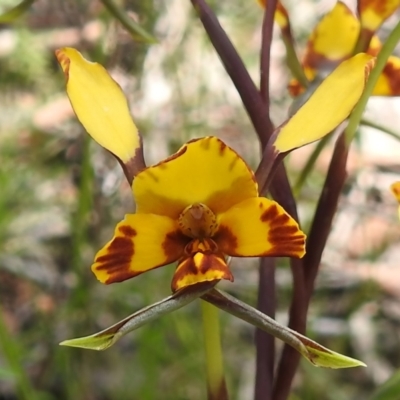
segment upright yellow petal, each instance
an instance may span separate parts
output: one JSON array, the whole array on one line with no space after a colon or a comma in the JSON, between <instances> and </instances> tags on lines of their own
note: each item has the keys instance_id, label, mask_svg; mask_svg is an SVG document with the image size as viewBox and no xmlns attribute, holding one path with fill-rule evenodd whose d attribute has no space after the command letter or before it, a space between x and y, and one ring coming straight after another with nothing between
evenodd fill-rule
<instances>
[{"instance_id":1,"label":"upright yellow petal","mask_svg":"<svg viewBox=\"0 0 400 400\"><path fill-rule=\"evenodd\" d=\"M213 239L217 244L219 250L228 255L240 257L275 256L302 257L305 252L305 234L300 230L298 225L293 218L290 217L280 205L275 202L265 198L255 198L246 200L234 206L226 212L221 215L219 221L219 229Z\"/></svg>"},{"instance_id":2,"label":"upright yellow petal","mask_svg":"<svg viewBox=\"0 0 400 400\"><path fill-rule=\"evenodd\" d=\"M374 65L374 58L364 53L360 53L339 65L321 84L302 107L288 120L281 125L277 130L277 138L274 145L279 152L286 152L320 139L331 131L341 123L350 113L359 99L364 89L366 81L370 72Z\"/></svg>"},{"instance_id":3,"label":"upright yellow petal","mask_svg":"<svg viewBox=\"0 0 400 400\"><path fill-rule=\"evenodd\" d=\"M371 31L376 31L384 21L394 13L400 6L400 0L359 0L360 15L361 23L362 27Z\"/></svg>"},{"instance_id":4,"label":"upright yellow petal","mask_svg":"<svg viewBox=\"0 0 400 400\"><path fill-rule=\"evenodd\" d=\"M345 4L339 1L330 12L326 14L316 26L309 39L303 63L305 67L319 70L324 69L328 71L332 70L337 64L351 56L359 34L360 28L360 24L357 18Z\"/></svg>"},{"instance_id":5,"label":"upright yellow petal","mask_svg":"<svg viewBox=\"0 0 400 400\"><path fill-rule=\"evenodd\" d=\"M214 137L208 137L192 141L183 146L178 152L155 166L145 169L136 176L132 186L137 208L137 213L150 213L168 216L176 220L182 211L188 206L197 203L205 204L215 214L225 211L235 204L245 199L258 196L258 190L253 173L242 158L220 140Z\"/></svg>"},{"instance_id":6,"label":"upright yellow petal","mask_svg":"<svg viewBox=\"0 0 400 400\"><path fill-rule=\"evenodd\" d=\"M127 101L120 87L109 75L101 65L87 61L78 51L72 48L64 48L56 51L56 56L66 77L67 85L67 93L73 108L78 118L89 134L102 146L118 157L122 162L126 163L134 158L141 145L138 130L131 118Z\"/></svg>"},{"instance_id":7,"label":"upright yellow petal","mask_svg":"<svg viewBox=\"0 0 400 400\"><path fill-rule=\"evenodd\" d=\"M311 34L308 41L302 63L307 79L311 82L318 75L324 76L336 68L338 64L351 56L353 52L360 30L360 23L357 18L348 7L347 5L339 1L330 12L325 15L317 24ZM302 93L304 89L297 79L291 79L288 89L291 96L296 97Z\"/></svg>"},{"instance_id":8,"label":"upright yellow petal","mask_svg":"<svg viewBox=\"0 0 400 400\"><path fill-rule=\"evenodd\" d=\"M167 217L149 214L129 214L117 225L113 239L104 246L96 255L92 270L99 281L107 284L126 280L147 271L170 263L178 260L183 254L184 249L189 240L182 235L179 230L176 222Z\"/></svg>"}]
</instances>

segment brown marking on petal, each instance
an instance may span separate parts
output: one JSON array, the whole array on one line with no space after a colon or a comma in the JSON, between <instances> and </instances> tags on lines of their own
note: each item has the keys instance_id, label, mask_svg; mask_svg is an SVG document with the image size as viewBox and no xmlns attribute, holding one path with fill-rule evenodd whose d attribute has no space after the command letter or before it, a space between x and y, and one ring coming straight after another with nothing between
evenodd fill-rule
<instances>
[{"instance_id":1,"label":"brown marking on petal","mask_svg":"<svg viewBox=\"0 0 400 400\"><path fill-rule=\"evenodd\" d=\"M304 254L305 236L300 230L287 213L280 213L277 206L273 204L262 214L260 218L262 222L268 222L270 225L270 229L268 233L268 237L266 239L271 245L271 249L263 255L286 256L298 256Z\"/></svg>"},{"instance_id":2,"label":"brown marking on petal","mask_svg":"<svg viewBox=\"0 0 400 400\"><path fill-rule=\"evenodd\" d=\"M366 82L370 74L370 73L374 67L376 63L376 59L374 58L370 60L369 60L365 66L364 69L364 76L365 82ZM386 65L388 65L387 63Z\"/></svg>"},{"instance_id":3,"label":"brown marking on petal","mask_svg":"<svg viewBox=\"0 0 400 400\"><path fill-rule=\"evenodd\" d=\"M389 7L388 1L386 0L362 0L364 1L360 1L360 10L361 14L367 10L368 8L372 10L374 10L375 14L380 15L378 16L382 17L382 21L387 18L395 11L397 7Z\"/></svg>"},{"instance_id":4,"label":"brown marking on petal","mask_svg":"<svg viewBox=\"0 0 400 400\"><path fill-rule=\"evenodd\" d=\"M134 245L130 237L115 237L107 248L107 254L100 256L95 259L95 265L94 269L100 271L106 271L109 276L105 283L107 284L115 282L120 282L139 274L130 270L131 261L134 254Z\"/></svg>"},{"instance_id":5,"label":"brown marking on petal","mask_svg":"<svg viewBox=\"0 0 400 400\"><path fill-rule=\"evenodd\" d=\"M385 66L382 72L382 76L383 74L387 79L389 85L391 89L391 91L390 95L400 95L400 69L396 68L394 64L389 61Z\"/></svg>"},{"instance_id":6,"label":"brown marking on petal","mask_svg":"<svg viewBox=\"0 0 400 400\"><path fill-rule=\"evenodd\" d=\"M202 149L208 150L210 148L210 144L212 137L206 137L202 139L201 140L201 146L204 148Z\"/></svg>"},{"instance_id":7,"label":"brown marking on petal","mask_svg":"<svg viewBox=\"0 0 400 400\"><path fill-rule=\"evenodd\" d=\"M318 71L318 74L328 75L332 71L342 62L349 58L350 54L336 59L331 59L322 54L315 52L314 49L310 49L307 53L302 66Z\"/></svg>"},{"instance_id":8,"label":"brown marking on petal","mask_svg":"<svg viewBox=\"0 0 400 400\"><path fill-rule=\"evenodd\" d=\"M177 289L177 285L179 281L189 274L193 275L197 275L198 271L195 265L192 257L191 257L184 259L180 260L177 267L172 280L171 285L172 290L174 293Z\"/></svg>"},{"instance_id":9,"label":"brown marking on petal","mask_svg":"<svg viewBox=\"0 0 400 400\"><path fill-rule=\"evenodd\" d=\"M210 255L205 255L201 264L197 266L197 267L201 274L206 274L209 270L220 271L224 273L222 280L223 279L232 281L234 280L233 276L228 267L224 259L213 254L208 254Z\"/></svg>"},{"instance_id":10,"label":"brown marking on petal","mask_svg":"<svg viewBox=\"0 0 400 400\"><path fill-rule=\"evenodd\" d=\"M183 155L187 150L187 144L186 144L174 154L163 160L157 164L154 165L150 167L143 171L141 172L143 173L147 173L157 182L160 180L153 174L150 172L155 168L167 168L167 163ZM199 140L200 139L196 139L195 141Z\"/></svg>"},{"instance_id":11,"label":"brown marking on petal","mask_svg":"<svg viewBox=\"0 0 400 400\"><path fill-rule=\"evenodd\" d=\"M190 240L190 238L189 238L184 235L178 230L177 230L167 234L165 239L161 246L163 249L165 256L166 254L167 259L170 259L171 255L175 255L176 254L182 249L184 249L187 244Z\"/></svg>"},{"instance_id":12,"label":"brown marking on petal","mask_svg":"<svg viewBox=\"0 0 400 400\"><path fill-rule=\"evenodd\" d=\"M222 225L220 225L217 232L216 233L213 238L213 239L220 248L229 249L231 249L232 253L236 252L234 251L237 247L238 243L237 242L237 238L229 227Z\"/></svg>"},{"instance_id":13,"label":"brown marking on petal","mask_svg":"<svg viewBox=\"0 0 400 400\"><path fill-rule=\"evenodd\" d=\"M70 60L63 51L62 49L58 49L55 51L55 55L62 69L68 83L69 78Z\"/></svg>"},{"instance_id":14,"label":"brown marking on petal","mask_svg":"<svg viewBox=\"0 0 400 400\"><path fill-rule=\"evenodd\" d=\"M274 204L271 205L271 206L267 208L261 216L260 219L263 222L271 222L273 221L279 216L279 212L278 207ZM260 208L263 208L263 204L260 200Z\"/></svg>"},{"instance_id":15,"label":"brown marking on petal","mask_svg":"<svg viewBox=\"0 0 400 400\"><path fill-rule=\"evenodd\" d=\"M298 80L294 79L291 79L288 85L288 90L290 94L292 97L296 97L303 93L305 90L305 89Z\"/></svg>"},{"instance_id":16,"label":"brown marking on petal","mask_svg":"<svg viewBox=\"0 0 400 400\"><path fill-rule=\"evenodd\" d=\"M224 155L222 154L224 154L227 147L227 146L224 142L219 140L219 155L222 156Z\"/></svg>"},{"instance_id":17,"label":"brown marking on petal","mask_svg":"<svg viewBox=\"0 0 400 400\"><path fill-rule=\"evenodd\" d=\"M201 253L202 257L200 263L196 264L195 258L198 253L187 258L183 258L181 262L179 263L174 275L171 286L173 292L183 287L178 287L179 282L181 282L186 279L189 285L200 283L206 281L208 281L224 279L229 280L233 282L234 278L222 255L212 254L205 254ZM221 272L215 275L210 279L210 272ZM208 275L208 279L204 278Z\"/></svg>"},{"instance_id":18,"label":"brown marking on petal","mask_svg":"<svg viewBox=\"0 0 400 400\"><path fill-rule=\"evenodd\" d=\"M305 244L305 235L299 230L297 226L292 223L289 225L283 225L277 224L274 220L269 231L267 240L269 241L272 247L269 251L264 254L265 255L283 256L294 257L300 257L304 254Z\"/></svg>"},{"instance_id":19,"label":"brown marking on petal","mask_svg":"<svg viewBox=\"0 0 400 400\"><path fill-rule=\"evenodd\" d=\"M120 232L125 236L131 238L137 235L137 234L136 230L131 227L132 226L127 225L123 225L118 228L119 232Z\"/></svg>"}]
</instances>

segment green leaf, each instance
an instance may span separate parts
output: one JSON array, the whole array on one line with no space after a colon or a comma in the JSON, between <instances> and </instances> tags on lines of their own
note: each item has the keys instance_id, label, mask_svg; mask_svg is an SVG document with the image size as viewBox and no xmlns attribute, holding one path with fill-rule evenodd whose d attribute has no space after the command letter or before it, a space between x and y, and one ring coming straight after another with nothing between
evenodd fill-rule
<instances>
[{"instance_id":1,"label":"green leaf","mask_svg":"<svg viewBox=\"0 0 400 400\"><path fill-rule=\"evenodd\" d=\"M397 399L399 395L400 391L400 370L396 371L386 382L384 382L370 398L370 400L390 400Z\"/></svg>"},{"instance_id":2,"label":"green leaf","mask_svg":"<svg viewBox=\"0 0 400 400\"><path fill-rule=\"evenodd\" d=\"M0 15L0 24L10 23L14 21L29 9L29 7L33 4L34 0L23 0L21 3L11 9Z\"/></svg>"},{"instance_id":3,"label":"green leaf","mask_svg":"<svg viewBox=\"0 0 400 400\"><path fill-rule=\"evenodd\" d=\"M100 332L84 337L65 340L59 344L63 346L76 347L99 351L104 350L110 347L122 337L128 333L160 317L178 309L200 297L212 288L218 282L208 282L190 286L160 301L142 309Z\"/></svg>"},{"instance_id":4,"label":"green leaf","mask_svg":"<svg viewBox=\"0 0 400 400\"><path fill-rule=\"evenodd\" d=\"M202 296L202 299L211 303L217 307L263 330L286 343L294 348L315 366L338 369L339 368L347 368L361 366L367 366L362 362L332 351L293 330L278 323L273 319L262 313L258 310L239 300L227 294L215 289L214 289Z\"/></svg>"}]
</instances>

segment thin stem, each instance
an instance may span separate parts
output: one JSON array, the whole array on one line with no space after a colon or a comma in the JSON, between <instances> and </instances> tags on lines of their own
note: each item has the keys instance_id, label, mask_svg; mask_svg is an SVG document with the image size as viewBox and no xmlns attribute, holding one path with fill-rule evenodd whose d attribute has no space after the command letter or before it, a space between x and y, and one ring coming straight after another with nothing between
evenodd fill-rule
<instances>
[{"instance_id":1,"label":"thin stem","mask_svg":"<svg viewBox=\"0 0 400 400\"><path fill-rule=\"evenodd\" d=\"M219 318L219 309L205 301L201 301L201 305L203 324L204 339L205 345L206 364L208 391L208 400L228 400L228 395L224 375L222 351L221 344Z\"/></svg>"},{"instance_id":2,"label":"thin stem","mask_svg":"<svg viewBox=\"0 0 400 400\"><path fill-rule=\"evenodd\" d=\"M265 147L273 130L273 126L265 110L265 106L258 90L237 51L224 30L221 26L216 16L205 0L191 0L193 6L197 12L199 17L210 40L222 62L225 69L236 88L242 100L244 106L248 114L261 143L262 148Z\"/></svg>"},{"instance_id":3,"label":"thin stem","mask_svg":"<svg viewBox=\"0 0 400 400\"><path fill-rule=\"evenodd\" d=\"M144 42L151 43L157 43L157 40L150 34L132 19L128 15L125 11L121 10L112 0L100 0L104 6L124 27L132 36L133 39Z\"/></svg>"},{"instance_id":4,"label":"thin stem","mask_svg":"<svg viewBox=\"0 0 400 400\"><path fill-rule=\"evenodd\" d=\"M257 327L255 336L256 348L256 363L255 400L260 399L272 399L273 379L275 355L275 342L274 337ZM263 313L273 318L275 317L276 302L275 273L275 258L260 258L257 309Z\"/></svg>"},{"instance_id":5,"label":"thin stem","mask_svg":"<svg viewBox=\"0 0 400 400\"><path fill-rule=\"evenodd\" d=\"M272 395L275 352L275 344L274 337L266 333L262 330L258 328L255 335L256 353L256 361L255 400L270 400ZM270 76L270 65L271 47L273 32L274 17L277 3L277 0L267 0L267 5L265 9L262 27L262 39L260 57L260 92L264 105L264 111L267 115L268 120L270 120L270 88L269 84ZM259 280L257 308L265 314L274 318L276 305L275 294L275 259L260 258L259 263ZM266 145L260 142L262 153Z\"/></svg>"},{"instance_id":6,"label":"thin stem","mask_svg":"<svg viewBox=\"0 0 400 400\"><path fill-rule=\"evenodd\" d=\"M277 0L267 0L267 5L265 9L262 27L262 38L260 58L260 93L262 98L265 105L265 109L267 113L269 119L270 97L269 90L270 68L270 52L272 40L274 18L277 2Z\"/></svg>"},{"instance_id":7,"label":"thin stem","mask_svg":"<svg viewBox=\"0 0 400 400\"><path fill-rule=\"evenodd\" d=\"M380 131L385 133L391 137L395 139L400 141L400 134L397 132L387 127L381 125L369 120L362 118L360 122L361 125L373 128Z\"/></svg>"},{"instance_id":8,"label":"thin stem","mask_svg":"<svg viewBox=\"0 0 400 400\"><path fill-rule=\"evenodd\" d=\"M306 87L310 84L304 72L304 70L300 62L294 47L293 39L291 35L289 36L282 32L282 37L286 50L286 63L294 78L298 80L303 87Z\"/></svg>"},{"instance_id":9,"label":"thin stem","mask_svg":"<svg viewBox=\"0 0 400 400\"><path fill-rule=\"evenodd\" d=\"M307 161L305 165L302 169L293 187L293 191L296 197L299 195L303 186L309 175L313 170L316 162L319 156L329 141L332 135L328 135L317 142L316 146Z\"/></svg>"}]
</instances>

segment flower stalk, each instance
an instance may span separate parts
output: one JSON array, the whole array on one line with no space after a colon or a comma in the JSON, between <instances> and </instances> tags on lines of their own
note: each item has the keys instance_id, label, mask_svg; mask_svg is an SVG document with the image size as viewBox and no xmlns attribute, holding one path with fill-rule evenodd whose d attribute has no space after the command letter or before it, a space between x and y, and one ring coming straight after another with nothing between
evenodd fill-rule
<instances>
[{"instance_id":1,"label":"flower stalk","mask_svg":"<svg viewBox=\"0 0 400 400\"><path fill-rule=\"evenodd\" d=\"M224 374L223 361L220 332L219 311L216 307L211 304L201 300L201 305L203 325L203 330L205 347L206 365L207 384L208 390L208 400L228 400L228 394Z\"/></svg>"}]
</instances>

